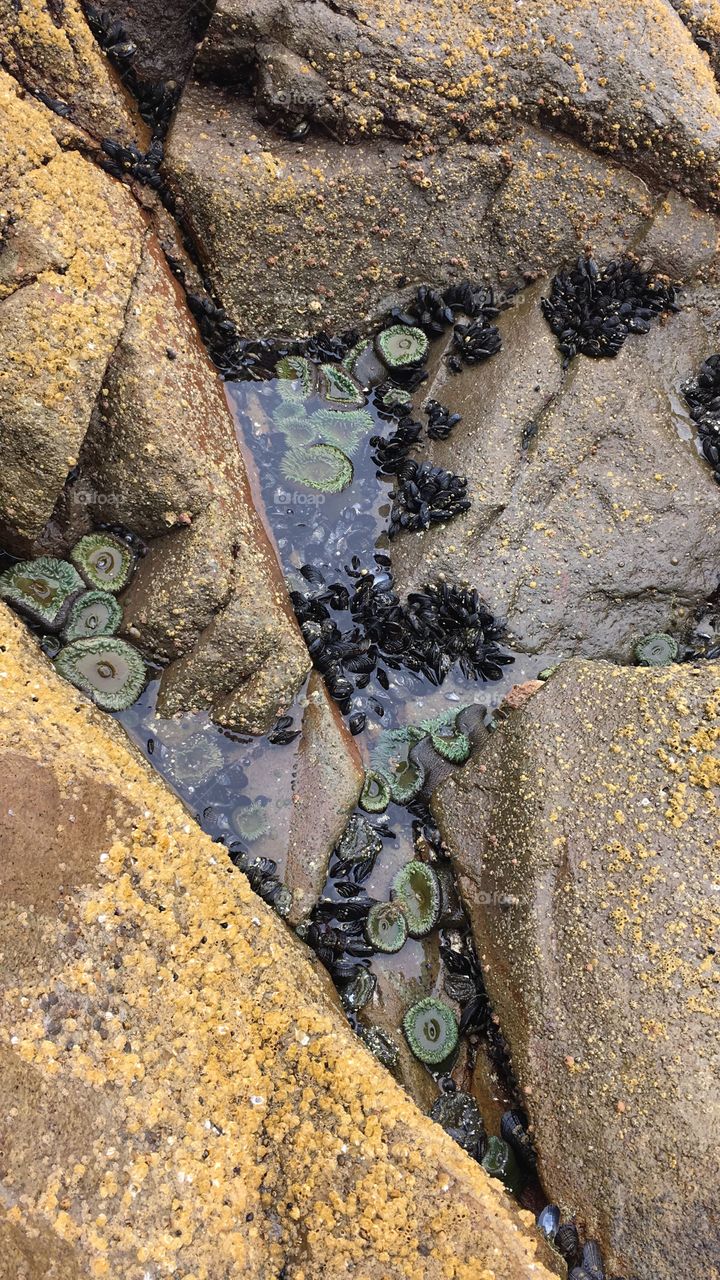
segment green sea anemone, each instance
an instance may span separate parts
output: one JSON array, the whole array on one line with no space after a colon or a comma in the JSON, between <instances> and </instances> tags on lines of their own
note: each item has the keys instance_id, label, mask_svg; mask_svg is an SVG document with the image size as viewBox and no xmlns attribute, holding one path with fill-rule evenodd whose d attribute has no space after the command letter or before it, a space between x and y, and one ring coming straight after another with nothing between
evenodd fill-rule
<instances>
[{"instance_id":1,"label":"green sea anemone","mask_svg":"<svg viewBox=\"0 0 720 1280\"><path fill-rule=\"evenodd\" d=\"M380 813L386 811L391 799L390 787L384 776L376 771L366 771L365 779L359 802L361 808L370 813Z\"/></svg>"},{"instance_id":2,"label":"green sea anemone","mask_svg":"<svg viewBox=\"0 0 720 1280\"><path fill-rule=\"evenodd\" d=\"M471 743L469 735L457 727L457 712L422 722L422 728L428 732L432 745L439 755L450 762L458 764L466 762L471 752Z\"/></svg>"},{"instance_id":3,"label":"green sea anemone","mask_svg":"<svg viewBox=\"0 0 720 1280\"><path fill-rule=\"evenodd\" d=\"M278 396L279 402L273 411L274 414L282 403L294 406L296 412L302 412L306 398L300 384L283 379L279 379L274 385Z\"/></svg>"},{"instance_id":4,"label":"green sea anemone","mask_svg":"<svg viewBox=\"0 0 720 1280\"><path fill-rule=\"evenodd\" d=\"M248 805L236 807L232 815L232 825L240 839L247 843L253 843L269 833L269 824L265 806L261 803L256 801Z\"/></svg>"},{"instance_id":5,"label":"green sea anemone","mask_svg":"<svg viewBox=\"0 0 720 1280\"><path fill-rule=\"evenodd\" d=\"M644 637L636 644L634 652L636 660L639 665L653 667L669 665L677 660L678 652L678 645L674 638L666 633L653 633Z\"/></svg>"},{"instance_id":6,"label":"green sea anemone","mask_svg":"<svg viewBox=\"0 0 720 1280\"><path fill-rule=\"evenodd\" d=\"M402 910L406 920L409 935L414 938L425 937L435 926L439 918L441 906L441 891L437 875L429 865L418 860L413 860L404 865L397 873L393 880L391 894L393 900Z\"/></svg>"},{"instance_id":7,"label":"green sea anemone","mask_svg":"<svg viewBox=\"0 0 720 1280\"><path fill-rule=\"evenodd\" d=\"M375 342L376 352L388 369L392 370L422 363L428 355L429 343L424 332L418 328L398 324L381 331L376 337Z\"/></svg>"},{"instance_id":8,"label":"green sea anemone","mask_svg":"<svg viewBox=\"0 0 720 1280\"><path fill-rule=\"evenodd\" d=\"M403 1021L403 1027L410 1049L419 1060L429 1065L436 1065L444 1061L456 1048L458 1041L458 1025L454 1013L444 1002L432 996L419 1001L408 1010Z\"/></svg>"},{"instance_id":9,"label":"green sea anemone","mask_svg":"<svg viewBox=\"0 0 720 1280\"><path fill-rule=\"evenodd\" d=\"M368 1027L362 1025L358 1027L358 1034L368 1048L386 1069L390 1070L396 1066L399 1058L399 1049L391 1037L379 1028L374 1026Z\"/></svg>"},{"instance_id":10,"label":"green sea anemone","mask_svg":"<svg viewBox=\"0 0 720 1280\"><path fill-rule=\"evenodd\" d=\"M277 362L275 371L278 378L282 380L291 380L299 383L302 395L307 398L312 392L315 384L315 368L306 358L299 356L287 356L282 358Z\"/></svg>"},{"instance_id":11,"label":"green sea anemone","mask_svg":"<svg viewBox=\"0 0 720 1280\"><path fill-rule=\"evenodd\" d=\"M362 337L347 353L341 362L341 367L347 371L350 375L355 376L355 369L360 358L368 348L368 340Z\"/></svg>"},{"instance_id":12,"label":"green sea anemone","mask_svg":"<svg viewBox=\"0 0 720 1280\"><path fill-rule=\"evenodd\" d=\"M327 363L320 366L319 373L320 377L319 392L326 401L349 407L365 405L365 395L361 386L347 370L336 364Z\"/></svg>"},{"instance_id":13,"label":"green sea anemone","mask_svg":"<svg viewBox=\"0 0 720 1280\"><path fill-rule=\"evenodd\" d=\"M18 562L0 574L0 597L32 620L50 630L57 630L62 626L73 602L84 588L84 583L74 568L65 561L47 556L31 560Z\"/></svg>"},{"instance_id":14,"label":"green sea anemone","mask_svg":"<svg viewBox=\"0 0 720 1280\"><path fill-rule=\"evenodd\" d=\"M135 558L130 548L125 542L111 534L102 532L88 535L80 539L72 549L70 555L72 561L90 587L116 594L123 590L129 581L135 566Z\"/></svg>"},{"instance_id":15,"label":"green sea anemone","mask_svg":"<svg viewBox=\"0 0 720 1280\"><path fill-rule=\"evenodd\" d=\"M522 1176L514 1154L508 1143L496 1136L492 1136L488 1139L487 1150L481 1162L483 1167L490 1176L499 1179L510 1190L517 1194L521 1188Z\"/></svg>"},{"instance_id":16,"label":"green sea anemone","mask_svg":"<svg viewBox=\"0 0 720 1280\"><path fill-rule=\"evenodd\" d=\"M146 677L146 669L142 658L136 649L116 637L104 636L77 640L62 648L55 661L56 670L67 680L89 696L102 709L110 711L124 710L135 702L142 690Z\"/></svg>"},{"instance_id":17,"label":"green sea anemone","mask_svg":"<svg viewBox=\"0 0 720 1280\"><path fill-rule=\"evenodd\" d=\"M365 410L350 410L346 411L326 409L319 409L310 416L309 421L314 427L316 436L350 454L354 453L364 438L374 430L375 425L371 414Z\"/></svg>"},{"instance_id":18,"label":"green sea anemone","mask_svg":"<svg viewBox=\"0 0 720 1280\"><path fill-rule=\"evenodd\" d=\"M369 943L377 951L385 953L395 953L401 950L408 937L407 923L402 908L397 904L390 902L374 903L369 911L366 926L366 936Z\"/></svg>"},{"instance_id":19,"label":"green sea anemone","mask_svg":"<svg viewBox=\"0 0 720 1280\"><path fill-rule=\"evenodd\" d=\"M281 462L281 470L287 480L296 483L328 493L339 493L349 486L353 478L353 467L351 461L338 447L322 444L317 444L302 448L292 448L287 451Z\"/></svg>"},{"instance_id":20,"label":"green sea anemone","mask_svg":"<svg viewBox=\"0 0 720 1280\"><path fill-rule=\"evenodd\" d=\"M399 387L389 387L382 392L382 404L388 408L399 407L410 409L412 398L409 392Z\"/></svg>"},{"instance_id":21,"label":"green sea anemone","mask_svg":"<svg viewBox=\"0 0 720 1280\"><path fill-rule=\"evenodd\" d=\"M383 731L373 754L373 770L384 777L390 789L391 798L395 803L403 805L408 804L417 797L425 781L425 771L423 765L410 758L410 751L425 735L424 731L413 726L407 726L400 729Z\"/></svg>"},{"instance_id":22,"label":"green sea anemone","mask_svg":"<svg viewBox=\"0 0 720 1280\"><path fill-rule=\"evenodd\" d=\"M122 620L122 610L114 596L106 591L85 591L72 605L62 633L65 644L76 640L89 637L115 634Z\"/></svg>"},{"instance_id":23,"label":"green sea anemone","mask_svg":"<svg viewBox=\"0 0 720 1280\"><path fill-rule=\"evenodd\" d=\"M369 858L376 858L382 850L382 839L362 815L352 815L349 820L345 830L336 847L335 851L336 857L342 861L355 862L364 861Z\"/></svg>"},{"instance_id":24,"label":"green sea anemone","mask_svg":"<svg viewBox=\"0 0 720 1280\"><path fill-rule=\"evenodd\" d=\"M286 440L290 446L294 447L307 445L317 441L319 433L310 416L306 414L299 402L288 402L279 405L273 416L274 425L285 435Z\"/></svg>"},{"instance_id":25,"label":"green sea anemone","mask_svg":"<svg viewBox=\"0 0 720 1280\"><path fill-rule=\"evenodd\" d=\"M188 734L182 730L168 738L163 736L160 740L166 754L165 766L173 782L190 786L196 786L208 779L212 774L222 769L224 761L222 753L214 738L204 733Z\"/></svg>"}]
</instances>

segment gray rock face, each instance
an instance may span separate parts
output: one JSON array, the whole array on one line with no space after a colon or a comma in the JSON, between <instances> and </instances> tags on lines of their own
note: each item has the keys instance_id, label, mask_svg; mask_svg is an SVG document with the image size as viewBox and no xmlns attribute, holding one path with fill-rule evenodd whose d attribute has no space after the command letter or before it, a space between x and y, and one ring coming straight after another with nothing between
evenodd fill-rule
<instances>
[{"instance_id":1,"label":"gray rock face","mask_svg":"<svg viewBox=\"0 0 720 1280\"><path fill-rule=\"evenodd\" d=\"M295 334L367 321L410 285L479 275L500 287L546 270L590 244L600 253L629 244L651 209L642 179L664 190L670 185L713 205L720 189L720 101L708 58L668 0L624 0L610 12L588 3L536 0L531 6L463 5L455 0L403 9L374 0L361 13L343 4L219 0L196 59L197 80L187 84L168 142L166 164L217 290L244 333L283 329ZM238 95L237 83L249 86L249 96Z\"/></svg>"},{"instance_id":2,"label":"gray rock face","mask_svg":"<svg viewBox=\"0 0 720 1280\"><path fill-rule=\"evenodd\" d=\"M496 733L489 746L441 788L433 803L459 875L489 991L512 1055L536 1136L541 1174L549 1197L579 1218L604 1247L606 1269L650 1280L671 1275L704 1280L720 1266L720 1236L716 1189L717 1150L720 1139L717 945L720 927L717 904L720 797L720 670L716 664L649 671L574 660L567 664Z\"/></svg>"},{"instance_id":3,"label":"gray rock face","mask_svg":"<svg viewBox=\"0 0 720 1280\"><path fill-rule=\"evenodd\" d=\"M495 613L508 618L510 636L522 650L630 659L634 642L646 632L683 628L689 611L714 589L720 542L720 494L707 464L699 457L680 391L681 383L719 343L711 293L685 293L683 312L653 326L649 335L629 339L616 359L596 360L578 356L566 371L538 302L546 287L536 286L499 319L504 349L481 366L452 377L442 364L428 393L464 417L449 440L430 446L433 462L468 477L472 506L465 515L423 534L400 535L393 546L396 580L405 591L442 576L478 587Z\"/></svg>"}]
</instances>

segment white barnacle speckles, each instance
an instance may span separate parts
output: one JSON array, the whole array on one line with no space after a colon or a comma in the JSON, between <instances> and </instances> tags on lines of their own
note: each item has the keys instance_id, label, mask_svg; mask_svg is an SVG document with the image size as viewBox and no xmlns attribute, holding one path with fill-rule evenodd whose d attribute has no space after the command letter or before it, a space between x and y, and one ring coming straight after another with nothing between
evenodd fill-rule
<instances>
[{"instance_id":1,"label":"white barnacle speckles","mask_svg":"<svg viewBox=\"0 0 720 1280\"><path fill-rule=\"evenodd\" d=\"M256 1107L265 1105L266 1100L263 1096L259 1095L250 1095L250 1102L252 1106Z\"/></svg>"}]
</instances>

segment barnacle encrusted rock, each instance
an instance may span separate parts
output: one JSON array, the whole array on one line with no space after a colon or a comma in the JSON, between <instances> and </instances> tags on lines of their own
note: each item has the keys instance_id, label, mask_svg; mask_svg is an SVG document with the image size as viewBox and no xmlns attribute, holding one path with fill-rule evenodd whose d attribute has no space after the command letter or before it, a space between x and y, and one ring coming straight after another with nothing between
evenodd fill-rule
<instances>
[{"instance_id":1,"label":"barnacle encrusted rock","mask_svg":"<svg viewBox=\"0 0 720 1280\"><path fill-rule=\"evenodd\" d=\"M577 1212L589 1235L601 1241L607 1273L635 1274L642 1280L670 1274L701 1280L720 1268L720 1242L714 1181L720 1132L720 987L718 967L720 852L720 665L714 662L649 670L573 659L559 668L521 710L510 715L483 751L441 787L434 803L467 903L485 981L505 1036L533 1127L541 1177L550 1199Z\"/></svg>"},{"instance_id":2,"label":"barnacle encrusted rock","mask_svg":"<svg viewBox=\"0 0 720 1280\"><path fill-rule=\"evenodd\" d=\"M643 635L658 630L678 634L692 610L715 589L715 564L720 556L720 490L697 450L678 396L681 370L697 368L700 358L719 346L715 288L691 287L683 292L683 311L641 336L630 336L617 358L597 360L578 355L567 373L538 303L547 285L536 285L498 319L503 348L480 368L450 375L441 363L427 394L463 416L450 441L434 441L427 446L433 463L466 473L473 506L451 524L397 543L392 556L396 581L403 593L436 578L479 585L494 614L506 617L510 635L524 651L631 659L635 642Z\"/></svg>"},{"instance_id":3,"label":"barnacle encrusted rock","mask_svg":"<svg viewBox=\"0 0 720 1280\"><path fill-rule=\"evenodd\" d=\"M0 0L0 58L5 69L25 88L35 93L43 93L60 109L66 109L72 121L97 139L112 137L125 144L139 143L144 151L148 134L130 95L95 41L88 27L78 0Z\"/></svg>"},{"instance_id":4,"label":"barnacle encrusted rock","mask_svg":"<svg viewBox=\"0 0 720 1280\"><path fill-rule=\"evenodd\" d=\"M128 192L75 152L64 152L56 140L58 118L23 92L7 73L0 69L0 230L4 236L0 270L0 326L3 336L0 363L1 432L3 465L0 477L0 534L17 548L27 551L50 517L67 476L77 459L100 389L107 361L118 339L147 227Z\"/></svg>"},{"instance_id":5,"label":"barnacle encrusted rock","mask_svg":"<svg viewBox=\"0 0 720 1280\"><path fill-rule=\"evenodd\" d=\"M220 847L205 837L115 726L76 698L44 661L21 625L0 607L0 843L3 853L0 875L0 1059L13 1117L3 1130L3 1182L13 1192L0 1209L1 1254L16 1275L119 1276L132 1280L172 1271L211 1280L220 1273L267 1280L285 1271L290 1280L318 1280L352 1273L367 1280L472 1280L486 1273L500 1280L549 1280L530 1215L519 1210L432 1121L426 1120L349 1029L320 971L282 923L253 894Z\"/></svg>"},{"instance_id":6,"label":"barnacle encrusted rock","mask_svg":"<svg viewBox=\"0 0 720 1280\"><path fill-rule=\"evenodd\" d=\"M279 324L290 332L347 326L382 312L390 294L413 284L478 274L499 286L560 263L587 247L630 242L650 210L646 182L664 194L668 186L716 207L720 196L720 98L705 49L698 47L683 20L693 10L692 29L717 30L716 6L697 0L659 0L625 0L600 8L589 0L534 0L532 6L443 0L437 4L374 0L360 11L320 2L311 5L269 0L248 7L242 0L219 0L197 58L198 76L188 82L169 138L168 163L217 291L243 330L263 331ZM241 66L262 100L263 67L285 55L285 102L296 102L310 130L299 145L282 112L256 109L225 87ZM312 102L303 92L312 79Z\"/></svg>"}]
</instances>

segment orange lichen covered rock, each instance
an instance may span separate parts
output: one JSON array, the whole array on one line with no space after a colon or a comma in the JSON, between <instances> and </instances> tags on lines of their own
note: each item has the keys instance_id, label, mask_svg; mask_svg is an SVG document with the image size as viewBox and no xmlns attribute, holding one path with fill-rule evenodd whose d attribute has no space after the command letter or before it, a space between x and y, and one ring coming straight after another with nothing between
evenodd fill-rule
<instances>
[{"instance_id":1,"label":"orange lichen covered rock","mask_svg":"<svg viewBox=\"0 0 720 1280\"><path fill-rule=\"evenodd\" d=\"M576 1212L590 1236L600 1240L607 1274L706 1280L720 1273L716 1172L720 1125L720 991L718 886L720 882L720 663L674 665L655 670L575 660L564 662L523 708L506 719L483 752L443 785L434 803L460 879L486 981L532 1121L542 1180L551 1200Z\"/></svg>"},{"instance_id":2,"label":"orange lichen covered rock","mask_svg":"<svg viewBox=\"0 0 720 1280\"><path fill-rule=\"evenodd\" d=\"M0 1228L3 1255L21 1259L27 1276L142 1277L171 1275L213 1280L220 1276L270 1280L284 1268L288 1280L328 1280L345 1275L371 1280L549 1280L528 1228L531 1220L436 1126L424 1117L351 1034L308 956L282 923L254 896L221 847L202 834L176 800L128 746L121 730L55 676L21 625L3 609L0 613L0 916L0 1053L3 1075L3 1194Z\"/></svg>"},{"instance_id":3,"label":"orange lichen covered rock","mask_svg":"<svg viewBox=\"0 0 720 1280\"><path fill-rule=\"evenodd\" d=\"M135 142L145 149L148 133L129 94L94 40L77 0L17 0L0 0L0 57L5 68L28 90L41 93L68 111L71 120L96 138L113 137L126 144Z\"/></svg>"}]
</instances>

